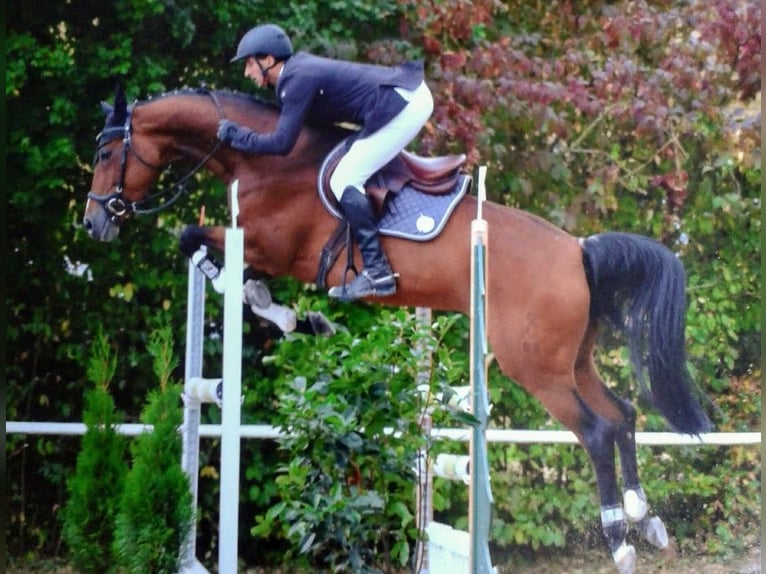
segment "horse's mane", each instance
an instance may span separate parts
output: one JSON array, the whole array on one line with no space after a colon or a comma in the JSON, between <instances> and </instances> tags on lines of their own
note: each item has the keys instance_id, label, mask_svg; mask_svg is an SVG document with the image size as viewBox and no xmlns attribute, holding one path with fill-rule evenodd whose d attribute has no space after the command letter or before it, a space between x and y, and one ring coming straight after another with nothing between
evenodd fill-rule
<instances>
[{"instance_id":1,"label":"horse's mane","mask_svg":"<svg viewBox=\"0 0 766 574\"><path fill-rule=\"evenodd\" d=\"M226 89L212 89L203 85L198 87L186 87L178 88L155 95L150 96L145 99L136 102L134 106L146 105L161 100L182 96L203 96L208 97L212 93L234 101L236 103L269 109L274 112L279 112L279 107L276 102L265 99L253 94L247 94L239 91Z\"/></svg>"},{"instance_id":2,"label":"horse's mane","mask_svg":"<svg viewBox=\"0 0 766 574\"><path fill-rule=\"evenodd\" d=\"M211 92L217 96L226 99L229 105L253 108L254 112L261 112L265 110L268 113L280 114L280 106L274 101L265 99L257 95L228 89L211 89L205 86L198 87L184 87L161 93L136 102L133 107L147 105L157 101L178 97L191 96L200 96L210 98ZM334 144L353 134L353 130L340 126L319 126L308 123L309 131L313 141L320 142L329 142Z\"/></svg>"}]
</instances>

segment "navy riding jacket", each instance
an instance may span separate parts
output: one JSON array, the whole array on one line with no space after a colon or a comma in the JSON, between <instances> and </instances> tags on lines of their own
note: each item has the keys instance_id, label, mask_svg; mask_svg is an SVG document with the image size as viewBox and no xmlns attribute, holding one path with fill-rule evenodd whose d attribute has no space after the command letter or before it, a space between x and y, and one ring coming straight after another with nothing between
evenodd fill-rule
<instances>
[{"instance_id":1,"label":"navy riding jacket","mask_svg":"<svg viewBox=\"0 0 766 574\"><path fill-rule=\"evenodd\" d=\"M393 88L399 87L409 90L417 88L424 80L423 61L407 62L395 67L390 67L335 60L317 56L304 52L298 52L286 61L276 86L276 94L281 110L275 131L268 133L251 132L247 134L247 151L260 154L285 155L291 151L305 122L323 125L348 122L361 126L359 137L364 137L377 131L403 110L407 103Z\"/></svg>"}]
</instances>

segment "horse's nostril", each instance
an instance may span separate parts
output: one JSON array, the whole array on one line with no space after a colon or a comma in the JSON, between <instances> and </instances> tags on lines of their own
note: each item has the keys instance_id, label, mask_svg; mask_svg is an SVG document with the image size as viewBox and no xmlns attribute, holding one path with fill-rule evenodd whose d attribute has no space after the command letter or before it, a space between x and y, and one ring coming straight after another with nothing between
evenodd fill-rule
<instances>
[{"instance_id":1,"label":"horse's nostril","mask_svg":"<svg viewBox=\"0 0 766 574\"><path fill-rule=\"evenodd\" d=\"M93 226L92 227L92 223L89 218L85 217L83 220L83 224L86 231L91 231Z\"/></svg>"}]
</instances>

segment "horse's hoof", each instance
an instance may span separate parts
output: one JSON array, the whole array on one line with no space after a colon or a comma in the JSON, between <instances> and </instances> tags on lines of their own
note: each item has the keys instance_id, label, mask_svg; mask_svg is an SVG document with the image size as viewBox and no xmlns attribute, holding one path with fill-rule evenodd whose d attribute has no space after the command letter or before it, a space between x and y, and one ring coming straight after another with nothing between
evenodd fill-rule
<instances>
[{"instance_id":1,"label":"horse's hoof","mask_svg":"<svg viewBox=\"0 0 766 574\"><path fill-rule=\"evenodd\" d=\"M320 312L309 311L307 314L308 319L316 336L330 336L335 335L336 331L335 326Z\"/></svg>"},{"instance_id":2,"label":"horse's hoof","mask_svg":"<svg viewBox=\"0 0 766 574\"><path fill-rule=\"evenodd\" d=\"M627 519L633 522L639 522L645 517L648 511L648 504L643 491L631 490L624 491L624 508Z\"/></svg>"},{"instance_id":3,"label":"horse's hoof","mask_svg":"<svg viewBox=\"0 0 766 574\"><path fill-rule=\"evenodd\" d=\"M297 316L293 310L276 304L271 304L266 308L260 308L253 305L251 309L255 315L259 316L273 323L284 333L290 333L296 330L297 324Z\"/></svg>"},{"instance_id":4,"label":"horse's hoof","mask_svg":"<svg viewBox=\"0 0 766 574\"><path fill-rule=\"evenodd\" d=\"M266 309L271 305L272 301L270 292L267 286L264 282L258 280L248 279L244 285L243 294L244 302L253 307L257 307L261 309Z\"/></svg>"},{"instance_id":5,"label":"horse's hoof","mask_svg":"<svg viewBox=\"0 0 766 574\"><path fill-rule=\"evenodd\" d=\"M631 545L623 543L613 554L613 558L619 574L634 574L636 566L636 555L635 548Z\"/></svg>"},{"instance_id":6,"label":"horse's hoof","mask_svg":"<svg viewBox=\"0 0 766 574\"><path fill-rule=\"evenodd\" d=\"M663 550L668 547L669 541L667 532L663 522L658 516L653 516L642 523L644 537L649 543L658 548Z\"/></svg>"}]
</instances>

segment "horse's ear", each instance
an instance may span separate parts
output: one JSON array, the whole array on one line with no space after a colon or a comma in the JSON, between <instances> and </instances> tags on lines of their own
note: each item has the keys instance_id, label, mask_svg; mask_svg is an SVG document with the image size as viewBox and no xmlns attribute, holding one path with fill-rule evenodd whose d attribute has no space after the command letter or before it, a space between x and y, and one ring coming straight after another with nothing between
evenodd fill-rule
<instances>
[{"instance_id":1,"label":"horse's ear","mask_svg":"<svg viewBox=\"0 0 766 574\"><path fill-rule=\"evenodd\" d=\"M118 82L115 89L115 101L113 110L114 114L114 118L117 123L123 123L127 118L128 113L126 96L124 90Z\"/></svg>"},{"instance_id":2,"label":"horse's ear","mask_svg":"<svg viewBox=\"0 0 766 574\"><path fill-rule=\"evenodd\" d=\"M104 101L103 100L100 104L102 111L106 117L113 112L114 108L114 107L108 103Z\"/></svg>"}]
</instances>

